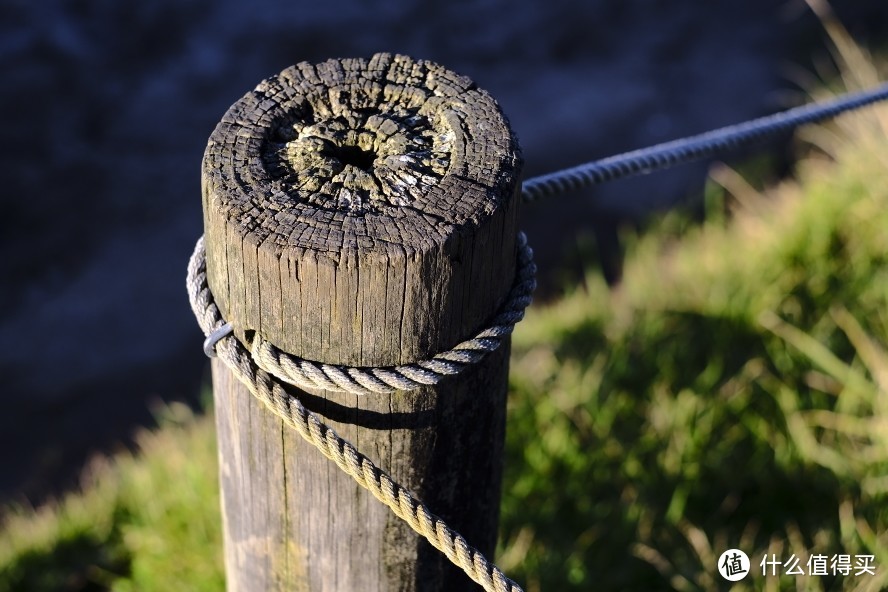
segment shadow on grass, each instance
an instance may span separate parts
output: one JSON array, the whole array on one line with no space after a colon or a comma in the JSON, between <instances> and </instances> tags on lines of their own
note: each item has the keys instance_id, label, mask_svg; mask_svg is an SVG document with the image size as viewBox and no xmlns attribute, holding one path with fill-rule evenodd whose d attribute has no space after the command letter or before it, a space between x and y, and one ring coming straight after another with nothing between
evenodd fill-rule
<instances>
[{"instance_id":1,"label":"shadow on grass","mask_svg":"<svg viewBox=\"0 0 888 592\"><path fill-rule=\"evenodd\" d=\"M58 540L50 548L28 551L17 556L15 562L7 565L0 573L0 591L9 592L27 591L32 592L96 592L110 590L113 580L130 572L131 562L119 540L99 541L90 533L78 533Z\"/></svg>"}]
</instances>

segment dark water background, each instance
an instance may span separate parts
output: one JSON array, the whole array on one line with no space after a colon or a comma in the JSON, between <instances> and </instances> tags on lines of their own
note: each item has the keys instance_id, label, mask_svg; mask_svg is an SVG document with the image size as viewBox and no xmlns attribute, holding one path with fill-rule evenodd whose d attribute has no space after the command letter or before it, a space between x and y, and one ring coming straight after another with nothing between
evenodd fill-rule
<instances>
[{"instance_id":1,"label":"dark water background","mask_svg":"<svg viewBox=\"0 0 888 592\"><path fill-rule=\"evenodd\" d=\"M499 100L522 141L528 176L779 110L804 97L791 79L791 66L827 56L819 26L801 0L605 0L520 3L497 0L478 2L293 2L61 0L4 1L0 6L0 112L2 119L0 255L0 499L36 499L72 484L87 454L123 443L136 426L151 424L151 400L197 401L206 366L200 348L201 336L189 310L184 288L185 262L201 229L199 167L206 139L226 108L263 78L299 61L368 56L380 50L430 59L469 76ZM525 208L525 223L544 270L545 288L555 289L551 274L584 236L596 231L604 246L614 241L613 225L668 206L701 190L705 163L601 187L589 192ZM888 28L888 4L881 0L836 0L840 16L858 40L878 42Z\"/></svg>"}]
</instances>

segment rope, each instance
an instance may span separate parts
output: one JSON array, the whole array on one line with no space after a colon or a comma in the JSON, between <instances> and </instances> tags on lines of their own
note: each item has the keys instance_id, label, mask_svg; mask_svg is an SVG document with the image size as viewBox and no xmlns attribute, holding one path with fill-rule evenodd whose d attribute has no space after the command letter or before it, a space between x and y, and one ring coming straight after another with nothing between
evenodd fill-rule
<instances>
[{"instance_id":1,"label":"rope","mask_svg":"<svg viewBox=\"0 0 888 592\"><path fill-rule=\"evenodd\" d=\"M490 321L490 326L475 336L430 359L404 365L388 367L353 367L338 365L322 364L287 354L257 334L250 347L253 359L259 367L281 380L299 387L351 392L356 394L389 393L401 390L412 390L424 385L435 385L445 377L457 374L498 348L504 339L512 333L516 324L523 319L526 307L530 304L536 284L535 277L536 267L533 261L533 253L524 234L518 233L518 267L515 281L500 312Z\"/></svg>"},{"instance_id":2,"label":"rope","mask_svg":"<svg viewBox=\"0 0 888 592\"><path fill-rule=\"evenodd\" d=\"M874 89L848 94L828 102L801 106L786 111L689 137L613 156L532 178L524 182L522 196L525 202L577 190L605 182L636 175L648 173L680 164L700 160L731 149L758 143L805 124L819 122L837 115L888 99L888 83Z\"/></svg>"},{"instance_id":3,"label":"rope","mask_svg":"<svg viewBox=\"0 0 888 592\"><path fill-rule=\"evenodd\" d=\"M518 267L515 281L499 313L491 320L490 325L475 336L430 359L404 365L384 367L357 367L319 363L286 353L257 333L250 344L251 357L258 367L281 380L301 388L313 388L337 391L345 391L361 395L411 390L427 385L435 385L445 377L458 374L471 365L479 362L489 353L495 351L523 318L525 309L531 302L536 283L535 279L536 267L533 261L533 253L524 234L518 233ZM234 331L231 323L224 323L208 334L204 344L204 352L210 357L214 357L213 346Z\"/></svg>"},{"instance_id":4,"label":"rope","mask_svg":"<svg viewBox=\"0 0 888 592\"><path fill-rule=\"evenodd\" d=\"M342 438L317 415L307 410L296 397L291 396L269 373L259 367L249 351L230 332L216 341L215 353L256 398L351 477L436 548L487 592L523 592L521 588L443 521L347 441ZM192 309L204 334L209 336L226 324L212 297L207 281L204 243L202 236L198 241L188 266L187 288ZM519 271L530 270L531 280L521 279L520 272L512 293L521 285L526 285L521 291L534 288L532 254L523 235L519 233L519 260L523 262ZM500 337L479 337L478 340L502 341ZM496 319L508 314L504 310ZM518 300L510 297L509 302Z\"/></svg>"}]
</instances>

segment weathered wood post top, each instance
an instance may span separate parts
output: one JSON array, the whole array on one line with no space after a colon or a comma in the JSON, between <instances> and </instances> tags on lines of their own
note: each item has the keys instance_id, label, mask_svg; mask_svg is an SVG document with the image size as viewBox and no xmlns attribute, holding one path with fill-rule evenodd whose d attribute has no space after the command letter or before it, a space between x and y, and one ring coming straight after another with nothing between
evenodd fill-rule
<instances>
[{"instance_id":1,"label":"weathered wood post top","mask_svg":"<svg viewBox=\"0 0 888 592\"><path fill-rule=\"evenodd\" d=\"M493 312L512 281L515 262L515 221L521 160L517 142L496 102L470 80L432 63L379 53L369 60L347 59L293 66L266 80L232 106L210 138L204 161L203 191L209 282L220 308L242 339L255 330L283 350L312 360L359 365L392 365L428 357L472 335ZM363 339L397 316L401 327L418 338L398 341ZM465 306L469 299L485 300L481 306Z\"/></svg>"},{"instance_id":2,"label":"weathered wood post top","mask_svg":"<svg viewBox=\"0 0 888 592\"><path fill-rule=\"evenodd\" d=\"M433 63L379 53L368 60L342 59L315 64L301 63L263 81L231 107L211 135L203 160L202 188L208 285L218 307L240 341L249 346L258 336L292 357L328 365L387 367L426 361L485 330L505 302L516 276L518 194L522 162L517 141L497 103L470 80ZM228 588L231 592L268 590L397 592L477 590L477 586L398 517L261 404L217 357L212 364L218 435ZM509 346L507 333L500 347L460 373L416 390L357 394L310 387L286 391L311 410L488 556L494 550L498 520Z\"/></svg>"}]
</instances>

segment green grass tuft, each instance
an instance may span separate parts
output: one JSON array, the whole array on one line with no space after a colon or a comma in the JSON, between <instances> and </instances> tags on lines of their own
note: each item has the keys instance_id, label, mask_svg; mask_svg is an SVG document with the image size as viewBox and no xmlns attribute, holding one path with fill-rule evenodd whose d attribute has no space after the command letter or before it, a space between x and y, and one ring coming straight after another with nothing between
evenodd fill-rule
<instances>
[{"instance_id":1,"label":"green grass tuft","mask_svg":"<svg viewBox=\"0 0 888 592\"><path fill-rule=\"evenodd\" d=\"M123 591L161 591L176 590L215 591L224 590L218 484L214 429L211 417L194 417L185 405L175 404L160 412L160 430L141 433L137 439L139 456L119 455L112 460L96 459L85 475L84 492L69 495L59 502L37 509L7 508L0 537L0 592L34 591L61 592L112 590Z\"/></svg>"}]
</instances>

